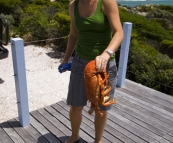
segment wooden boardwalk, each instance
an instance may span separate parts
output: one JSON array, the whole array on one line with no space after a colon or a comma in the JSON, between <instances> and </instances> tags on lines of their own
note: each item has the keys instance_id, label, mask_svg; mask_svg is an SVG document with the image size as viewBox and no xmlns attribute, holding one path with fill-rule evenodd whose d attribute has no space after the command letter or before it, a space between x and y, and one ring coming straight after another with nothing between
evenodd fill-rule
<instances>
[{"instance_id":1,"label":"wooden boardwalk","mask_svg":"<svg viewBox=\"0 0 173 143\"><path fill-rule=\"evenodd\" d=\"M108 120L103 137L103 143L169 143L173 143L173 97L164 94L141 85L128 80L126 80L126 85L122 88L117 88L115 96L117 100L117 103L109 113L108 116ZM0 123L0 143L41 143L63 143L71 134L69 118L68 112L69 108L65 101L62 101L57 103L32 112L30 114L31 125L26 127L22 128L16 118L10 120L6 122ZM94 126L93 122L94 120L94 116L90 116L87 112L90 107L86 106L83 112L83 121L81 125L80 133L81 137L80 143L89 142L94 142Z\"/></svg>"}]
</instances>

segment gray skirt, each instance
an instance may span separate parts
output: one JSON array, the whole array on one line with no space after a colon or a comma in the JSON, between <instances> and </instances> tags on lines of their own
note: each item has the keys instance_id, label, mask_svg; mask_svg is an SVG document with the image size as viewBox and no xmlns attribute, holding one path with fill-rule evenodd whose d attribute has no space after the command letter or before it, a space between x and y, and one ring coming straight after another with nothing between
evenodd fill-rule
<instances>
[{"instance_id":1,"label":"gray skirt","mask_svg":"<svg viewBox=\"0 0 173 143\"><path fill-rule=\"evenodd\" d=\"M87 63L91 61L90 60L86 60L82 59L78 56L77 55L73 58L72 62L71 73L70 77L69 88L67 98L67 104L73 106L85 106L87 102L86 92L84 80L84 70ZM110 60L107 65L107 69L106 67L107 72L109 75L109 80L112 85L112 89L110 92L110 96L113 100L114 96L114 92L116 87L116 81L117 69L115 60ZM100 104L100 109L104 111L107 110L111 109L111 106L113 105L107 106L101 106Z\"/></svg>"}]
</instances>

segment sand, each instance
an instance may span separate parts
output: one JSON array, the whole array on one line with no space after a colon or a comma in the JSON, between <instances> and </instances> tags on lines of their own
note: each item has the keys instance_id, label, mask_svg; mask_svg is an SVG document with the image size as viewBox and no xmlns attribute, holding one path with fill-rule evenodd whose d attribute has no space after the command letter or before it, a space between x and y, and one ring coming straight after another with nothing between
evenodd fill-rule
<instances>
[{"instance_id":1,"label":"sand","mask_svg":"<svg viewBox=\"0 0 173 143\"><path fill-rule=\"evenodd\" d=\"M63 53L57 52L56 53L49 47L41 47L30 45L24 47L25 59L26 74L27 84L28 102L29 104L29 111L32 111L55 103L62 100L66 99L68 88L68 84L69 80L70 72L68 71L64 73L59 73L58 71L58 67L62 58ZM11 45L7 45L9 46L4 46L9 50L9 54L8 58L0 60L0 123L16 117L18 116L17 102L14 76L12 56L11 49Z\"/></svg>"}]
</instances>

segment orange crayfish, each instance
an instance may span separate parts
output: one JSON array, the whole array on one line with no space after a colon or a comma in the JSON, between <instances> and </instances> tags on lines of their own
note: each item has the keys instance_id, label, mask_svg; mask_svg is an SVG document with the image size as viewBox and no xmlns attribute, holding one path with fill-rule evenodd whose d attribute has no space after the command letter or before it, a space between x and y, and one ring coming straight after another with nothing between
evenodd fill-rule
<instances>
[{"instance_id":1,"label":"orange crayfish","mask_svg":"<svg viewBox=\"0 0 173 143\"><path fill-rule=\"evenodd\" d=\"M117 102L116 101L115 99L110 99L110 94L109 96L110 91L112 88L112 86L108 80L108 76L109 76L106 71L101 72L97 72L96 69L96 64L95 60L93 60L87 64L84 71L84 77L86 89L87 101L91 102L90 110L87 112L90 114L92 114L94 110L101 116L103 115L103 113L100 109L99 104L103 106L108 106Z\"/></svg>"}]
</instances>

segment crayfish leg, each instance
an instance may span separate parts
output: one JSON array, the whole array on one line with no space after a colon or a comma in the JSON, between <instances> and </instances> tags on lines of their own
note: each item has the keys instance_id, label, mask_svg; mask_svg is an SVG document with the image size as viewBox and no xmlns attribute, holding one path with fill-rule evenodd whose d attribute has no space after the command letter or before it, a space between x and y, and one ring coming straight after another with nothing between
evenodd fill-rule
<instances>
[{"instance_id":1,"label":"crayfish leg","mask_svg":"<svg viewBox=\"0 0 173 143\"><path fill-rule=\"evenodd\" d=\"M108 106L116 103L116 99L114 97L113 100L109 100L108 102L102 102L101 105L104 106Z\"/></svg>"}]
</instances>

